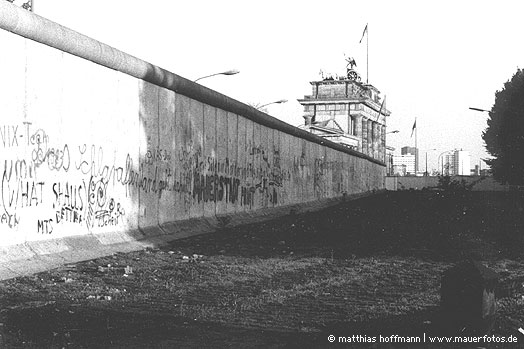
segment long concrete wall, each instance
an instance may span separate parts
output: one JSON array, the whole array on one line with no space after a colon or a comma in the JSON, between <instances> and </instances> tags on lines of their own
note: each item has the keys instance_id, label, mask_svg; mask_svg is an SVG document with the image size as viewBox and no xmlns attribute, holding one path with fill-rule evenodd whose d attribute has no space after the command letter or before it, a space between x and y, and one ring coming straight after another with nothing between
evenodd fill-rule
<instances>
[{"instance_id":1,"label":"long concrete wall","mask_svg":"<svg viewBox=\"0 0 524 349\"><path fill-rule=\"evenodd\" d=\"M0 276L7 277L30 271L29 261L36 260L38 266L55 261L51 256L58 256L64 261L90 258L119 249L134 249L169 239L210 230L249 217L285 212L284 208L313 206L341 198L361 195L383 189L385 170L383 163L295 128L239 102L21 9L5 1L0 1L0 75L2 79L0 86L0 171L2 175L0 191L0 261L4 267Z\"/></svg>"}]
</instances>

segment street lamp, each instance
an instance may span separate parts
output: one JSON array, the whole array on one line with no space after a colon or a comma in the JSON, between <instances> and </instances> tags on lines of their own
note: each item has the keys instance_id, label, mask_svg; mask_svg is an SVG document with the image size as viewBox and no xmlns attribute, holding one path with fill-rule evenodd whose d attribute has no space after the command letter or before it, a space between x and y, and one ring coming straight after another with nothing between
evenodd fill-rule
<instances>
[{"instance_id":1,"label":"street lamp","mask_svg":"<svg viewBox=\"0 0 524 349\"><path fill-rule=\"evenodd\" d=\"M276 101L264 104L255 108L258 110L260 110L260 109L269 105L275 104L279 104L288 102L289 101L285 99L281 99L281 100Z\"/></svg>"},{"instance_id":2,"label":"street lamp","mask_svg":"<svg viewBox=\"0 0 524 349\"><path fill-rule=\"evenodd\" d=\"M201 77L193 81L196 82L202 79L218 75L234 75L239 73L239 71L235 69L231 70L230 70L223 72L216 73Z\"/></svg>"},{"instance_id":3,"label":"street lamp","mask_svg":"<svg viewBox=\"0 0 524 349\"><path fill-rule=\"evenodd\" d=\"M491 111L479 108L471 107L468 108L471 110L478 111L482 112L491 113Z\"/></svg>"},{"instance_id":4,"label":"street lamp","mask_svg":"<svg viewBox=\"0 0 524 349\"><path fill-rule=\"evenodd\" d=\"M392 131L386 132L385 135L390 134L395 134L401 132L398 130L394 130ZM387 156L387 151L384 151L384 162L386 162ZM390 161L391 163L390 170L392 170L392 158L391 156L391 161ZM386 140L385 138L385 143L387 144Z\"/></svg>"}]
</instances>

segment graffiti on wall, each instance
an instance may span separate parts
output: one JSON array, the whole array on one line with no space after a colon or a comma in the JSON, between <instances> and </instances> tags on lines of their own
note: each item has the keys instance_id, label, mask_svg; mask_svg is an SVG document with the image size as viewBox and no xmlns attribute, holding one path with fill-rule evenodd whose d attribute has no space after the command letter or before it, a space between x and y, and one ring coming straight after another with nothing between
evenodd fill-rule
<instances>
[{"instance_id":1,"label":"graffiti on wall","mask_svg":"<svg viewBox=\"0 0 524 349\"><path fill-rule=\"evenodd\" d=\"M280 153L260 146L250 148L246 160L241 163L234 159L204 156L201 149L184 148L175 153L168 149L150 147L137 162L129 153L122 156L107 156L105 146L94 144L61 144L52 138L44 128L36 127L32 122L24 122L19 125L4 125L0 127L0 146L14 149L0 163L2 172L0 195L2 210L0 214L0 225L14 229L22 222L34 216L28 212L38 212L34 227L37 234L52 234L59 226L82 227L90 231L106 227L119 226L125 219L127 206L139 192L161 198L164 192L177 192L188 204L206 202L222 202L254 208L259 196L272 205L280 204L278 191L290 177L290 172L281 167ZM268 153L274 151L270 160ZM254 163L253 156L259 160Z\"/></svg>"},{"instance_id":2,"label":"graffiti on wall","mask_svg":"<svg viewBox=\"0 0 524 349\"><path fill-rule=\"evenodd\" d=\"M123 226L139 196L161 200L166 193L177 193L167 197L182 201L182 209L187 210L193 205L205 203L224 203L248 209L256 209L287 204L289 189L298 181L311 183L311 190L318 199L331 194L327 191L344 190L341 186L328 188L327 183L341 182L335 178L343 177L343 164L339 161L328 161L322 157L315 158L308 164L305 147L301 153L287 155L291 159L284 159L278 147L271 144L256 144L250 139L238 150L239 156L232 159L227 156L217 157L215 151L205 155L201 148L190 143L178 145L174 150L151 146L136 157L131 154L110 149L100 144L78 143L62 143L50 135L45 127L38 127L30 122L24 122L19 125L0 125L0 147L7 150L0 161L1 182L0 187L0 227L15 229L21 224L32 227L34 233L45 235L53 234L58 229L84 229L91 232Z\"/></svg>"}]
</instances>

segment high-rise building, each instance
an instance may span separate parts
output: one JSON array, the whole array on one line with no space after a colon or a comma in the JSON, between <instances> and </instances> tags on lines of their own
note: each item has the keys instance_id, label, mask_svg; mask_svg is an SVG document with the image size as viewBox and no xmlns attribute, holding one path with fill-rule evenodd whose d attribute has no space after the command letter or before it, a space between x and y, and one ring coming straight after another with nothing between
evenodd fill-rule
<instances>
[{"instance_id":1,"label":"high-rise building","mask_svg":"<svg viewBox=\"0 0 524 349\"><path fill-rule=\"evenodd\" d=\"M443 164L443 175L453 175L454 173L454 153L448 153L444 155L442 166Z\"/></svg>"},{"instance_id":2,"label":"high-rise building","mask_svg":"<svg viewBox=\"0 0 524 349\"><path fill-rule=\"evenodd\" d=\"M348 67L346 76L323 76L322 80L309 82L312 86L312 93L297 101L304 107L304 114L305 124L300 127L319 136L341 144L368 155L381 161L386 161L386 117L390 115L390 111L386 108L380 96L380 91L370 84L360 83L360 77L353 68L354 63L349 60L347 65L351 64L351 68Z\"/></svg>"},{"instance_id":3,"label":"high-rise building","mask_svg":"<svg viewBox=\"0 0 524 349\"><path fill-rule=\"evenodd\" d=\"M471 175L470 162L470 156L469 151L459 150L455 150L451 153L445 154L443 161L443 175Z\"/></svg>"},{"instance_id":4,"label":"high-rise building","mask_svg":"<svg viewBox=\"0 0 524 349\"><path fill-rule=\"evenodd\" d=\"M415 158L415 164L420 164L419 163L418 150L416 147L405 146L401 148L401 155L413 155ZM415 171L412 173L415 174ZM417 171L419 170L417 169L416 169ZM415 166L417 165L413 165Z\"/></svg>"},{"instance_id":5,"label":"high-rise building","mask_svg":"<svg viewBox=\"0 0 524 349\"><path fill-rule=\"evenodd\" d=\"M401 148L401 155L409 155L407 154L416 155L417 153L417 148L413 147L405 146Z\"/></svg>"},{"instance_id":6,"label":"high-rise building","mask_svg":"<svg viewBox=\"0 0 524 349\"><path fill-rule=\"evenodd\" d=\"M458 150L457 149L454 153L453 165L454 169L454 174L457 175L468 175L468 177L471 173L470 166L470 155L468 151Z\"/></svg>"},{"instance_id":7,"label":"high-rise building","mask_svg":"<svg viewBox=\"0 0 524 349\"><path fill-rule=\"evenodd\" d=\"M415 155L409 154L404 155L396 155L392 157L393 169L394 175L416 175L415 170Z\"/></svg>"}]
</instances>

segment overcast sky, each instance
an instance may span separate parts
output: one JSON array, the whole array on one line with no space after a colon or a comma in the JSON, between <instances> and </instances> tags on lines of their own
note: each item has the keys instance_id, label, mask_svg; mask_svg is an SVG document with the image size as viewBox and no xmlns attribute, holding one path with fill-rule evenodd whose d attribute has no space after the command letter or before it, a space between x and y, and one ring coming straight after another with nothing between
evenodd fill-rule
<instances>
[{"instance_id":1,"label":"overcast sky","mask_svg":"<svg viewBox=\"0 0 524 349\"><path fill-rule=\"evenodd\" d=\"M369 82L387 96L387 107L392 113L388 120L388 131L399 130L399 134L388 134L388 144L400 151L400 147L415 144L411 134L412 123L417 118L421 168L424 164L424 153L428 151L429 168L437 168L437 156L444 151L456 148L471 151L472 167L487 156L481 134L486 127L487 114L468 110L470 106L489 110L494 102L494 95L522 64L524 57L522 14L524 3L517 1L468 1L458 0L433 2L413 1L300 1L268 0L262 1L200 0L141 0L34 0L35 13L187 78L192 79L233 68L240 70L240 74L200 80L202 84L245 103L266 103L287 98L289 103L271 105L268 110L271 115L296 126L303 123L302 109L296 100L311 93L310 81L320 79L319 70L342 75L345 71L344 54L354 57L364 81L366 77L366 38L359 44L366 22L369 29Z\"/></svg>"}]
</instances>

